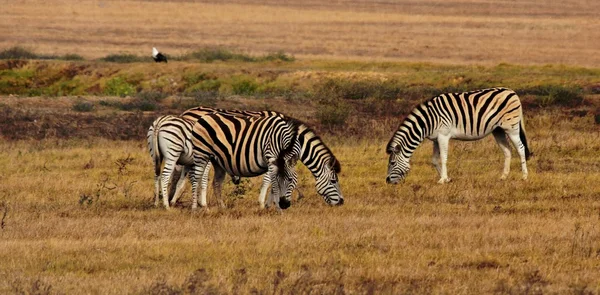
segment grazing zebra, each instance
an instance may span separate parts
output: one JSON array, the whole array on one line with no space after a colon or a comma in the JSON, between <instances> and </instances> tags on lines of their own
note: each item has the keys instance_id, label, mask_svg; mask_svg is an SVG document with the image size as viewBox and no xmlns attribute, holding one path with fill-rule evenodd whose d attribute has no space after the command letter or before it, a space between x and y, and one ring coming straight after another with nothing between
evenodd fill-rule
<instances>
[{"instance_id":1,"label":"grazing zebra","mask_svg":"<svg viewBox=\"0 0 600 295\"><path fill-rule=\"evenodd\" d=\"M317 134L307 125L299 121L295 120L298 125L298 137L299 145L294 146L300 149L294 152L301 156L299 160L309 169L315 178L317 191L329 205L343 205L344 199L338 181L337 173L340 173L341 167L339 162L331 151ZM272 111L262 111L256 112L250 111L228 110L204 107L197 107L185 111L181 116L192 121L196 121L206 114L215 113L238 115L238 114L250 116L277 116L283 118L287 117L280 113Z\"/></svg>"},{"instance_id":2,"label":"grazing zebra","mask_svg":"<svg viewBox=\"0 0 600 295\"><path fill-rule=\"evenodd\" d=\"M260 208L265 208L265 201L268 187L272 183L273 196L269 200L279 197L279 206L289 207L288 200L298 180L294 166L298 156L294 151L296 151L298 126L294 120L278 116L256 117L213 113L204 115L197 119L193 126L192 135L194 168L190 171L190 179L192 183L192 190L194 198L192 208L196 208L198 204L197 184L197 176L203 175L206 164L210 161L214 164L214 178L213 183L214 193L222 207L224 205L221 199L221 187L225 172L236 176L251 177L265 174L259 197ZM206 206L206 198L200 199L200 206Z\"/></svg>"},{"instance_id":3,"label":"grazing zebra","mask_svg":"<svg viewBox=\"0 0 600 295\"><path fill-rule=\"evenodd\" d=\"M176 186L175 194L171 200L171 205L174 205L183 192L183 187L185 184L185 176L193 163L192 146L191 140L193 123L179 117L167 115L156 119L150 127L147 134L148 149L154 162L155 174L155 206L158 206L159 197L162 193L164 206L169 209L167 189L174 172L182 174ZM210 161L205 168L205 172L201 179L202 193L206 195L209 172L211 168ZM232 177L234 183L239 183L239 177ZM164 167L161 174L161 165L164 161Z\"/></svg>"},{"instance_id":4,"label":"grazing zebra","mask_svg":"<svg viewBox=\"0 0 600 295\"><path fill-rule=\"evenodd\" d=\"M505 157L504 168L501 179L506 179L510 170L511 150L506 136L510 139L520 155L523 179L527 179L528 174L526 161L531 155L527 143L520 100L514 91L506 88L491 88L462 93L446 93L432 98L416 107L401 124L388 143L386 151L389 155L388 172L386 182L395 184L406 178L410 168L410 158L414 151L426 137L433 141L433 154L432 161L440 177L438 183L449 182L446 166L448 151L448 144L450 139L466 140L478 140L492 133Z\"/></svg>"}]
</instances>

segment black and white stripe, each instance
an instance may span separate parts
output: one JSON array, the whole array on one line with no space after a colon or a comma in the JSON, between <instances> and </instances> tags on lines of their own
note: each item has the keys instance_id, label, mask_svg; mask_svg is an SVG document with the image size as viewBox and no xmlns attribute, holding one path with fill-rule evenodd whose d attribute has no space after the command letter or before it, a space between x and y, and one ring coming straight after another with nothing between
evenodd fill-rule
<instances>
[{"instance_id":1,"label":"black and white stripe","mask_svg":"<svg viewBox=\"0 0 600 295\"><path fill-rule=\"evenodd\" d=\"M501 179L506 179L509 173L511 153L508 138L513 143L520 157L523 175L523 179L527 179L528 173L526 163L531 154L528 148L525 132L521 103L516 93L512 90L505 88L492 88L460 93L446 93L432 98L416 107L399 126L387 146L386 151L389 155L388 174L386 181L394 184L404 180L410 168L410 159L414 151L426 137L433 141L433 156L432 161L440 176L439 183L449 182L446 166L448 150L449 139L468 140L478 140L492 133L505 156L504 168Z\"/></svg>"},{"instance_id":2,"label":"black and white stripe","mask_svg":"<svg viewBox=\"0 0 600 295\"><path fill-rule=\"evenodd\" d=\"M186 173L185 169L193 164L193 160L191 136L193 124L188 121L176 116L167 115L157 118L149 128L147 135L148 148L154 163L155 177L155 205L158 205L160 195L163 195L163 203L166 208L169 208L168 198L169 200L168 186L174 172L179 172ZM184 177L180 177L175 195L172 200L172 205L182 192L183 181ZM161 166L164 161L164 167L161 171ZM204 184L208 179L203 179ZM183 166L184 171L181 171Z\"/></svg>"},{"instance_id":3,"label":"black and white stripe","mask_svg":"<svg viewBox=\"0 0 600 295\"><path fill-rule=\"evenodd\" d=\"M317 191L329 205L340 205L344 203L344 199L338 182L338 178L337 174L340 173L341 167L339 162L331 151L313 129L300 121L296 121L298 125L298 144L295 153L301 156L299 159L311 172L315 178ZM238 115L256 116L260 117L265 116L277 116L283 118L287 117L280 113L272 111L247 111L231 110L203 107L197 107L185 111L181 116L189 120L195 121L207 114L216 113Z\"/></svg>"},{"instance_id":4,"label":"black and white stripe","mask_svg":"<svg viewBox=\"0 0 600 295\"><path fill-rule=\"evenodd\" d=\"M259 201L261 208L265 208L265 201L268 187L272 184L273 198L289 199L292 192L297 182L297 177L294 166L298 156L294 152L297 141L298 127L294 120L277 116L258 117L212 113L204 115L197 119L192 130L192 135L194 167L190 174L194 199L193 208L197 207L197 187L198 183L196 175L203 175L206 164L210 161L214 164L214 193L222 206L221 194L221 184L225 173L243 177L251 177L266 174L263 179ZM200 199L200 206L206 206L206 199Z\"/></svg>"}]
</instances>

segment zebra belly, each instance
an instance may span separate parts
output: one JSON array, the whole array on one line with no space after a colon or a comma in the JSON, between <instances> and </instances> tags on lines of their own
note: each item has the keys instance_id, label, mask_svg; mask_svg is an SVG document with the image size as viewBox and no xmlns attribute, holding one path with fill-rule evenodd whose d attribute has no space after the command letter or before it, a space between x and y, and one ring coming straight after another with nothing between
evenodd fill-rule
<instances>
[{"instance_id":1,"label":"zebra belly","mask_svg":"<svg viewBox=\"0 0 600 295\"><path fill-rule=\"evenodd\" d=\"M454 128L450 129L444 129L433 132L427 138L431 140L435 140L441 135L445 136L449 136L450 138L462 141L473 141L481 139L491 133L491 130L478 134L466 134L461 130Z\"/></svg>"}]
</instances>

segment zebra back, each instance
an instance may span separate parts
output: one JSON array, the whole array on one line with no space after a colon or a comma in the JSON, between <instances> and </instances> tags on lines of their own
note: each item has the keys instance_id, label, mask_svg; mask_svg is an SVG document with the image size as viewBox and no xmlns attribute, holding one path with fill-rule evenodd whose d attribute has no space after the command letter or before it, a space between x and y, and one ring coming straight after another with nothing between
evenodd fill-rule
<instances>
[{"instance_id":1,"label":"zebra back","mask_svg":"<svg viewBox=\"0 0 600 295\"><path fill-rule=\"evenodd\" d=\"M194 149L215 159L229 174L241 176L255 176L266 172L267 164L264 160L266 156L276 157L276 163L280 168L284 168L285 161L294 156L294 144L297 140L298 126L291 120L276 116L264 117L251 117L243 115L235 115L219 113L210 113L202 116L198 119L193 128L193 135Z\"/></svg>"},{"instance_id":2,"label":"zebra back","mask_svg":"<svg viewBox=\"0 0 600 295\"><path fill-rule=\"evenodd\" d=\"M415 107L411 112L402 122L386 146L386 153L401 152L408 157L424 139L440 128L453 128L459 132L457 139L473 140L481 138L490 133L501 123L511 124L511 120L517 123L522 119L521 104L518 97L514 91L507 88L499 87L460 93L444 93L429 99Z\"/></svg>"}]
</instances>

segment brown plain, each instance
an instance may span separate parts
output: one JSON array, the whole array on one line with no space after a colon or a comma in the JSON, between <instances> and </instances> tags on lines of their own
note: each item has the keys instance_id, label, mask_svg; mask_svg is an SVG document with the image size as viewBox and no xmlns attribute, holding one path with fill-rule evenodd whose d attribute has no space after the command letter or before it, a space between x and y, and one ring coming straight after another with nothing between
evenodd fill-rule
<instances>
[{"instance_id":1,"label":"brown plain","mask_svg":"<svg viewBox=\"0 0 600 295\"><path fill-rule=\"evenodd\" d=\"M566 64L590 67L600 66L600 2L583 0L559 1L492 1L478 0L456 1L377 1L373 2L352 0L332 1L278 1L272 0L192 1L52 1L51 5L42 0L10 1L3 4L0 22L0 48L21 44L46 54L76 53L88 58L96 58L119 52L149 56L152 47L157 47L165 53L173 55L208 46L222 46L252 53L283 51L298 57L409 61L461 64L495 64L500 63L533 64Z\"/></svg>"},{"instance_id":2,"label":"brown plain","mask_svg":"<svg viewBox=\"0 0 600 295\"><path fill-rule=\"evenodd\" d=\"M360 114L351 116L346 124L373 131L370 140L321 134L342 163L340 183L347 202L342 207L329 208L315 191L313 178L304 167L299 167L300 187L306 196L282 214L257 210L258 177L245 182L243 198L230 183L224 188L230 208L217 210L209 194L210 210L191 213L189 193L182 204L170 211L153 207L153 169L144 141L118 141L99 138L0 141L0 293L37 294L403 294L600 294L600 149L599 130L588 106L582 110L554 109L524 110L528 137L534 156L528 163L531 179L522 182L515 158L508 181L499 181L503 156L491 138L473 142L451 142L448 170L453 182L438 186L436 172L430 163L431 143L426 142L416 151L407 182L397 186L385 185L387 161L384 146L400 118L363 118ZM281 50L303 58L387 60L470 64L493 64L504 62L523 64L561 63L591 67L600 67L600 26L598 1L460 1L380 1L368 5L361 1L301 1L241 1L205 3L178 1L28 1L6 1L0 5L0 48L21 44L46 54L76 53L92 59L119 52L149 55L153 45L171 55L206 46L221 45L256 53ZM78 98L29 98L0 96L0 117L17 109L35 129L52 129L35 116L53 116L64 122ZM313 102L235 97L218 101L217 108L271 103L276 109L313 121L317 105ZM98 107L90 116L122 116L130 113L100 106L101 97L87 97ZM146 74L153 64L133 64L129 68ZM588 95L586 100L598 106L598 95ZM189 64L182 62L168 69L173 72Z\"/></svg>"}]
</instances>

